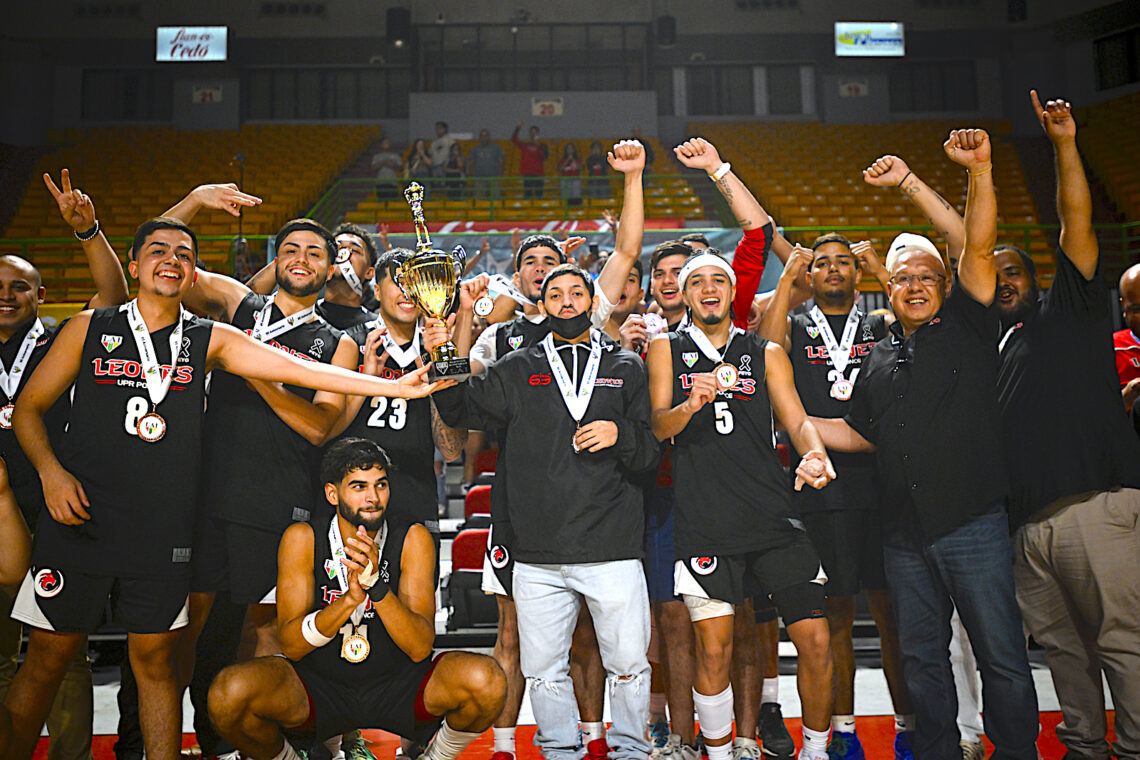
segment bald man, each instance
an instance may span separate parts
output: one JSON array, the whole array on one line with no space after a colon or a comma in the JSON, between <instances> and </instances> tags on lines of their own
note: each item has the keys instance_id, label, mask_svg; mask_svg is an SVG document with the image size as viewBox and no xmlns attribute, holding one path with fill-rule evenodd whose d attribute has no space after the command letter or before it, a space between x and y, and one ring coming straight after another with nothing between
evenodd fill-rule
<instances>
[{"instance_id":1,"label":"bald man","mask_svg":"<svg viewBox=\"0 0 1140 760\"><path fill-rule=\"evenodd\" d=\"M1120 302L1126 327L1113 335L1117 370L1120 380L1122 398L1126 411L1130 414L1135 403L1140 396L1140 315L1140 264L1135 264L1124 272L1119 281L1119 292Z\"/></svg>"}]
</instances>

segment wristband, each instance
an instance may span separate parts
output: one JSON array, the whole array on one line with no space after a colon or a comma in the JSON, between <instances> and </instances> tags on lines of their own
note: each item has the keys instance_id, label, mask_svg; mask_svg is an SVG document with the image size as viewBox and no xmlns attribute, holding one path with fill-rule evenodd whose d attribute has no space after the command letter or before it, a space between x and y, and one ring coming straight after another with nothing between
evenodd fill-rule
<instances>
[{"instance_id":1,"label":"wristband","mask_svg":"<svg viewBox=\"0 0 1140 760\"><path fill-rule=\"evenodd\" d=\"M982 171L974 172L967 170L968 175L974 177L983 175L992 171L992 162L991 166Z\"/></svg>"},{"instance_id":2,"label":"wristband","mask_svg":"<svg viewBox=\"0 0 1140 760\"><path fill-rule=\"evenodd\" d=\"M903 178L896 186L901 188L902 184L906 181L905 180L911 176L913 172L912 171L908 171L906 175Z\"/></svg>"},{"instance_id":3,"label":"wristband","mask_svg":"<svg viewBox=\"0 0 1140 760\"><path fill-rule=\"evenodd\" d=\"M708 176L715 182L720 181L731 169L731 164L727 162L723 162L713 173Z\"/></svg>"},{"instance_id":4,"label":"wristband","mask_svg":"<svg viewBox=\"0 0 1140 760\"><path fill-rule=\"evenodd\" d=\"M390 586L385 581L378 580L368 589L367 594L371 601L374 607L382 601L391 591Z\"/></svg>"},{"instance_id":5,"label":"wristband","mask_svg":"<svg viewBox=\"0 0 1140 760\"><path fill-rule=\"evenodd\" d=\"M316 625L315 620L318 613L315 611L305 617L302 622L302 635L307 642L314 647L321 647L333 641L334 636L326 636L320 632Z\"/></svg>"},{"instance_id":6,"label":"wristband","mask_svg":"<svg viewBox=\"0 0 1140 760\"><path fill-rule=\"evenodd\" d=\"M87 241L92 239L98 235L100 231L100 225L98 220L95 220L93 227L81 233L76 231L74 234L77 239L81 241Z\"/></svg>"}]
</instances>

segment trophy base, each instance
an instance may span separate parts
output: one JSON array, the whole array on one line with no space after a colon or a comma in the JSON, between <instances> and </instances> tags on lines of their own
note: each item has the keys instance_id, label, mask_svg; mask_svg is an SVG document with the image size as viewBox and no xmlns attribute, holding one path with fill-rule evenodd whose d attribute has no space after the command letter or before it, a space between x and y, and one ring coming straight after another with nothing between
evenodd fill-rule
<instances>
[{"instance_id":1,"label":"trophy base","mask_svg":"<svg viewBox=\"0 0 1140 760\"><path fill-rule=\"evenodd\" d=\"M444 379L452 379L458 382L468 379L471 375L470 360L465 357L457 357L448 359L433 361L428 374L432 382Z\"/></svg>"}]
</instances>

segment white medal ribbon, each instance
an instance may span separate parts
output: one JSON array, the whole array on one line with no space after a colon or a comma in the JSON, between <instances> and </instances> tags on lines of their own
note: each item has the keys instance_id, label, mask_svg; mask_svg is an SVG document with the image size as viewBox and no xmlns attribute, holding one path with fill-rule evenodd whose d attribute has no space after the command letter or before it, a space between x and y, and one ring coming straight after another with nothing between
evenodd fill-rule
<instances>
[{"instance_id":1,"label":"white medal ribbon","mask_svg":"<svg viewBox=\"0 0 1140 760\"><path fill-rule=\"evenodd\" d=\"M10 371L4 368L0 361L0 388L11 402L16 394L21 378L33 351L38 337L44 333L45 329L41 321L37 318L22 341Z\"/></svg>"},{"instance_id":2,"label":"white medal ribbon","mask_svg":"<svg viewBox=\"0 0 1140 760\"><path fill-rule=\"evenodd\" d=\"M342 594L347 592L348 586L347 569L340 560L347 557L339 527L338 517L335 513L331 520L328 535L333 562L337 580ZM359 625L363 617L368 602L367 598L351 612L351 619L354 626ZM387 523L385 519L377 536L378 558L382 556L387 534Z\"/></svg>"},{"instance_id":3,"label":"white medal ribbon","mask_svg":"<svg viewBox=\"0 0 1140 760\"><path fill-rule=\"evenodd\" d=\"M493 298L502 295L507 295L518 303L532 306L536 305L535 303L523 295L509 278L502 274L494 274L490 276L487 287L489 292Z\"/></svg>"},{"instance_id":4,"label":"white medal ribbon","mask_svg":"<svg viewBox=\"0 0 1140 760\"><path fill-rule=\"evenodd\" d=\"M164 376L158 361L156 351L147 327L137 306L137 298L120 307L120 311L125 311L132 335L139 352L141 366L149 397L155 407L162 402L169 391L174 375L182 342L183 322L186 312L180 305L177 323L169 338L171 357L171 371Z\"/></svg>"},{"instance_id":5,"label":"white medal ribbon","mask_svg":"<svg viewBox=\"0 0 1140 760\"><path fill-rule=\"evenodd\" d=\"M833 367L842 374L849 363L857 329L862 315L860 311L853 305L848 315L842 335L841 340L837 343L833 332L825 316L818 306L814 306L808 314L819 331Z\"/></svg>"},{"instance_id":6,"label":"white medal ribbon","mask_svg":"<svg viewBox=\"0 0 1140 760\"><path fill-rule=\"evenodd\" d=\"M404 349L396 343L390 332L385 332L381 337L381 341L389 355L394 359L401 369L405 369L414 363L421 354L421 326L417 323L414 329L414 336L408 348ZM378 327L384 327L383 322L378 320L372 323Z\"/></svg>"},{"instance_id":7,"label":"white medal ribbon","mask_svg":"<svg viewBox=\"0 0 1140 760\"><path fill-rule=\"evenodd\" d=\"M707 334L694 324L691 323L682 329L688 333L702 353L716 365L725 362L724 358L727 354L732 341L735 335L744 331L734 325L730 326L729 334L723 349L718 351L713 345Z\"/></svg>"},{"instance_id":8,"label":"white medal ribbon","mask_svg":"<svg viewBox=\"0 0 1140 760\"><path fill-rule=\"evenodd\" d=\"M358 296L363 296L363 287L360 279L357 275L351 263L351 259L337 263L336 265L347 283Z\"/></svg>"},{"instance_id":9,"label":"white medal ribbon","mask_svg":"<svg viewBox=\"0 0 1140 760\"><path fill-rule=\"evenodd\" d=\"M270 322L274 298L270 297L261 311L257 314L251 336L261 342L265 342L294 328L312 320L315 315L315 304L307 308L285 317L271 324Z\"/></svg>"},{"instance_id":10,"label":"white medal ribbon","mask_svg":"<svg viewBox=\"0 0 1140 760\"><path fill-rule=\"evenodd\" d=\"M1016 331L1024 326L1024 321L1020 321L1008 329L1000 341L997 349L1000 355L1003 351L1007 343Z\"/></svg>"},{"instance_id":11,"label":"white medal ribbon","mask_svg":"<svg viewBox=\"0 0 1140 760\"><path fill-rule=\"evenodd\" d=\"M546 357L567 409L577 424L584 416L593 393L599 368L602 349L601 345L595 334L591 333L589 356L582 379L581 386L576 392L574 379L577 374L577 346L572 349L575 355L575 372L572 378L554 345L553 333L549 333L542 342Z\"/></svg>"}]
</instances>

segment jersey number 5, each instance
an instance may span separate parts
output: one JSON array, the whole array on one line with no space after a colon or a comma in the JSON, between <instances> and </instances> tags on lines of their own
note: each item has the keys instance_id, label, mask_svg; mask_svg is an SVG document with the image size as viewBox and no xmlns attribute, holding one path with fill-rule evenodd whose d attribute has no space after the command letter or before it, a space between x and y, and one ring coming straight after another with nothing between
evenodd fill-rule
<instances>
[{"instance_id":1,"label":"jersey number 5","mask_svg":"<svg viewBox=\"0 0 1140 760\"><path fill-rule=\"evenodd\" d=\"M374 410L370 416L367 423L369 427L381 428L386 427L396 430L404 429L406 423L407 411L407 400L402 398L392 398L381 396L372 397L370 404Z\"/></svg>"},{"instance_id":2,"label":"jersey number 5","mask_svg":"<svg viewBox=\"0 0 1140 760\"><path fill-rule=\"evenodd\" d=\"M713 408L715 419L715 429L719 434L726 435L732 433L734 426L734 419L727 401L714 401Z\"/></svg>"}]
</instances>

